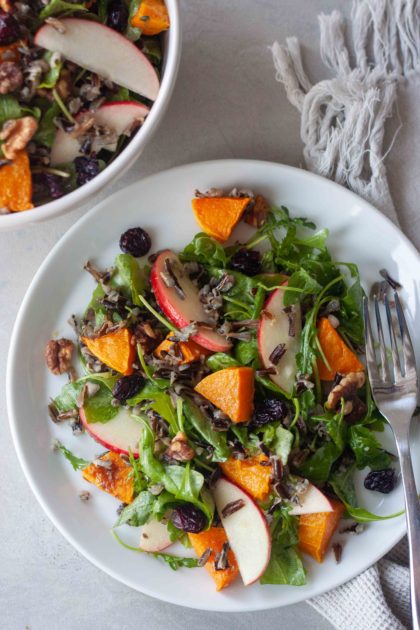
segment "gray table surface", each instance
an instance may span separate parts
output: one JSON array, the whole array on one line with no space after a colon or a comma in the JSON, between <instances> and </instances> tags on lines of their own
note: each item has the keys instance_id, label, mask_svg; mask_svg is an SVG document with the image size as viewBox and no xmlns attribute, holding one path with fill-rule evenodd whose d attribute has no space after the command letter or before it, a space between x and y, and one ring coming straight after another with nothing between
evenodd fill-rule
<instances>
[{"instance_id":1,"label":"gray table surface","mask_svg":"<svg viewBox=\"0 0 420 630\"><path fill-rule=\"evenodd\" d=\"M178 164L217 158L255 158L295 165L301 165L301 148L298 115L287 101L282 87L276 82L268 45L276 39L283 41L289 35L298 35L305 47L305 56L313 76L321 78L325 72L319 59L317 14L337 8L345 10L347 0L181 0L183 31L183 53L177 86L164 121L138 163L112 189L116 190L144 176ZM31 492L20 468L11 442L4 395L0 396L1 491L0 548L0 628L42 630L48 629L131 628L148 626L152 630L167 628L220 629L227 625L231 628L310 628L316 630L331 628L330 624L305 603L260 613L226 614L194 611L160 602L131 590L101 572L75 551L47 519ZM79 209L61 218L0 236L0 379L4 384L6 359L11 330L22 298L36 270L53 245L87 209ZM110 193L108 188L99 198Z\"/></svg>"}]
</instances>

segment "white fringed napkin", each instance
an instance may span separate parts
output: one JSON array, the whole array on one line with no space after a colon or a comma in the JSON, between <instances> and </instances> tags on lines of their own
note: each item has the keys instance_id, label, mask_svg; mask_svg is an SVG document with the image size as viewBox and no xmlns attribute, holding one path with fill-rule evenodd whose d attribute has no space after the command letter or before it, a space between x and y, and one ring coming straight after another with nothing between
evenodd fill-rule
<instances>
[{"instance_id":1,"label":"white fringed napkin","mask_svg":"<svg viewBox=\"0 0 420 630\"><path fill-rule=\"evenodd\" d=\"M278 81L284 84L289 100L301 113L301 137L304 144L304 158L308 169L345 185L372 203L397 224L402 226L414 242L420 243L420 225L419 188L413 181L417 178L415 133L420 131L420 117L418 113L418 74L420 55L420 9L418 0L354 0L351 15L352 50L346 44L345 22L339 12L319 16L321 58L334 76L312 85L304 69L298 40L293 37L287 39L284 47L275 42L272 51ZM410 610L407 544L405 539L382 560L359 576L337 589L308 601L339 630L401 630L410 627ZM390 192L390 180L394 187L394 196L399 203L397 212ZM392 177L388 176L385 160L389 152L388 161L392 167ZM404 113L412 129L404 129ZM394 118L387 131L386 124L392 114ZM385 149L386 130L389 135L388 145ZM400 129L403 142L398 142Z\"/></svg>"}]
</instances>

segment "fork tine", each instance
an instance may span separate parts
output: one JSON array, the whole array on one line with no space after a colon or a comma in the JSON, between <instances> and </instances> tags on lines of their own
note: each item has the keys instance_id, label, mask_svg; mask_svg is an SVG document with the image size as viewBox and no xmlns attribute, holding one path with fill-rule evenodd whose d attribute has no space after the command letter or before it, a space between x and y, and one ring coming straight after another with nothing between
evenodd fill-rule
<instances>
[{"instance_id":1,"label":"fork tine","mask_svg":"<svg viewBox=\"0 0 420 630\"><path fill-rule=\"evenodd\" d=\"M390 381L390 374L386 352L386 348L383 331L381 318L378 301L377 297L375 295L374 302L376 319L380 352L381 362L380 370L383 382Z\"/></svg>"},{"instance_id":2,"label":"fork tine","mask_svg":"<svg viewBox=\"0 0 420 630\"><path fill-rule=\"evenodd\" d=\"M397 346L396 337L395 331L390 308L389 301L386 295L384 300L389 331L390 340L391 344L391 349L394 372L394 382L398 382L401 380L402 376L401 364Z\"/></svg>"},{"instance_id":3,"label":"fork tine","mask_svg":"<svg viewBox=\"0 0 420 630\"><path fill-rule=\"evenodd\" d=\"M376 357L374 347L374 340L372 332L369 314L368 305L368 300L365 295L363 298L363 310L365 329L366 360L369 378L370 382L379 381L379 375L377 365Z\"/></svg>"},{"instance_id":4,"label":"fork tine","mask_svg":"<svg viewBox=\"0 0 420 630\"><path fill-rule=\"evenodd\" d=\"M395 292L394 297L402 341L403 348L404 366L405 375L416 375L416 362L415 355L411 339L402 306L397 292Z\"/></svg>"}]
</instances>

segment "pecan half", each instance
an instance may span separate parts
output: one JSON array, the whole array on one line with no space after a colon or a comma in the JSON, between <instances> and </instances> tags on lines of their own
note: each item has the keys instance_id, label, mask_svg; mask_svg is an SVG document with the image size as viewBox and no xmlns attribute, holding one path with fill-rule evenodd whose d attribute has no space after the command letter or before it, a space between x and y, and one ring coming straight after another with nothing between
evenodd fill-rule
<instances>
[{"instance_id":1,"label":"pecan half","mask_svg":"<svg viewBox=\"0 0 420 630\"><path fill-rule=\"evenodd\" d=\"M169 459L173 459L177 461L189 461L195 457L195 453L188 443L186 435L182 432L178 432L172 440L170 444L165 453L165 456Z\"/></svg>"},{"instance_id":2,"label":"pecan half","mask_svg":"<svg viewBox=\"0 0 420 630\"><path fill-rule=\"evenodd\" d=\"M329 395L326 404L327 409L335 410L339 405L343 398L345 402L344 415L350 414L353 408L352 401L356 398L357 390L363 386L365 382L365 373L361 371L359 372L352 372L343 377L338 384L334 386ZM352 404L347 404L349 402Z\"/></svg>"},{"instance_id":3,"label":"pecan half","mask_svg":"<svg viewBox=\"0 0 420 630\"><path fill-rule=\"evenodd\" d=\"M37 120L31 116L27 116L14 120L9 120L5 122L0 133L0 140L4 141L2 145L2 150L5 157L12 160L15 159L16 155L25 148L37 130L38 126Z\"/></svg>"},{"instance_id":4,"label":"pecan half","mask_svg":"<svg viewBox=\"0 0 420 630\"><path fill-rule=\"evenodd\" d=\"M58 375L68 371L71 367L71 361L74 348L73 342L64 338L56 340L52 339L47 343L45 350L45 358L48 369L54 374Z\"/></svg>"},{"instance_id":5,"label":"pecan half","mask_svg":"<svg viewBox=\"0 0 420 630\"><path fill-rule=\"evenodd\" d=\"M269 205L266 199L261 195L256 195L254 203L251 202L249 209L246 210L245 217L245 222L250 225L257 228L261 227L265 223L269 210Z\"/></svg>"},{"instance_id":6,"label":"pecan half","mask_svg":"<svg viewBox=\"0 0 420 630\"><path fill-rule=\"evenodd\" d=\"M0 65L0 94L8 94L20 88L23 82L23 74L18 64L14 62L10 61L3 61Z\"/></svg>"}]
</instances>

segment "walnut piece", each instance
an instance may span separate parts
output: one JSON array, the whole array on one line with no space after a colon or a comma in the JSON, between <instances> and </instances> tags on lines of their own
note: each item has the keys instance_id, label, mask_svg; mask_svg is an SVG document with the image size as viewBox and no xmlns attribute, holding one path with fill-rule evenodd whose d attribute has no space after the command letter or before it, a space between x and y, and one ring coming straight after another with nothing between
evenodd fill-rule
<instances>
[{"instance_id":1,"label":"walnut piece","mask_svg":"<svg viewBox=\"0 0 420 630\"><path fill-rule=\"evenodd\" d=\"M261 195L257 195L254 200L249 206L245 213L245 222L250 225L257 228L261 227L265 223L269 209L269 205L266 199Z\"/></svg>"},{"instance_id":2,"label":"walnut piece","mask_svg":"<svg viewBox=\"0 0 420 630\"><path fill-rule=\"evenodd\" d=\"M31 116L27 116L14 120L9 120L5 122L0 133L0 140L4 141L2 145L2 150L5 157L11 160L15 159L16 155L25 148L37 130L38 126L37 120Z\"/></svg>"},{"instance_id":3,"label":"walnut piece","mask_svg":"<svg viewBox=\"0 0 420 630\"><path fill-rule=\"evenodd\" d=\"M23 82L23 75L21 70L18 64L14 62L10 61L4 61L0 63L0 94L8 94L20 88Z\"/></svg>"},{"instance_id":4,"label":"walnut piece","mask_svg":"<svg viewBox=\"0 0 420 630\"><path fill-rule=\"evenodd\" d=\"M195 453L188 443L186 435L182 432L178 432L172 440L171 443L165 453L165 457L178 461L189 461L195 457Z\"/></svg>"},{"instance_id":5,"label":"walnut piece","mask_svg":"<svg viewBox=\"0 0 420 630\"><path fill-rule=\"evenodd\" d=\"M47 344L44 354L47 366L53 374L58 375L70 370L72 355L74 348L73 342L64 338L55 340L51 339Z\"/></svg>"},{"instance_id":6,"label":"walnut piece","mask_svg":"<svg viewBox=\"0 0 420 630\"><path fill-rule=\"evenodd\" d=\"M344 415L350 414L353 409L353 405L352 401L356 398L357 390L363 386L365 382L365 373L362 371L358 372L352 372L343 377L339 383L332 389L328 397L326 404L327 409L335 410L341 402L343 398L345 402L344 409Z\"/></svg>"}]
</instances>

